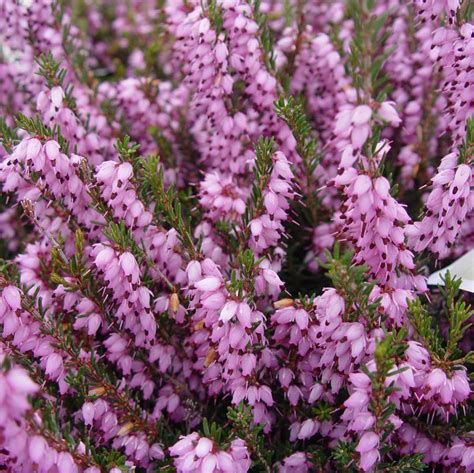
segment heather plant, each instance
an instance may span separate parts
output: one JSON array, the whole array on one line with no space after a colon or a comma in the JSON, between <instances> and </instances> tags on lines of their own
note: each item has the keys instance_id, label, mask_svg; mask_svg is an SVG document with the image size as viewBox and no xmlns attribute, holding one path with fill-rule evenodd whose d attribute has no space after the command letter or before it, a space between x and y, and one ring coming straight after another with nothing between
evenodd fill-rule
<instances>
[{"instance_id":1,"label":"heather plant","mask_svg":"<svg viewBox=\"0 0 474 473\"><path fill-rule=\"evenodd\" d=\"M465 0L0 0L0 471L28 473L118 473L123 472L246 473L474 471L472 296L460 286L468 274L444 274L442 287L427 286L427 276L474 248L474 3Z\"/></svg>"}]
</instances>

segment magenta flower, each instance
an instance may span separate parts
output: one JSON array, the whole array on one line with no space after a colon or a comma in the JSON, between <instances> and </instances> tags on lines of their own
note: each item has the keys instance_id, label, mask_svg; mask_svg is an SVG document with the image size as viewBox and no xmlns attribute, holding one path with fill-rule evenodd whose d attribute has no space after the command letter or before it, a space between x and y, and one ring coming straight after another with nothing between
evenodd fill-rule
<instances>
[{"instance_id":1,"label":"magenta flower","mask_svg":"<svg viewBox=\"0 0 474 473\"><path fill-rule=\"evenodd\" d=\"M210 473L420 470L474 472L472 417L473 313L467 291L474 240L474 23L468 0L357 1L329 0L129 0L73 2L0 0L0 470L15 473L76 473L177 471ZM462 284L445 269L456 269L456 260L463 264Z\"/></svg>"}]
</instances>

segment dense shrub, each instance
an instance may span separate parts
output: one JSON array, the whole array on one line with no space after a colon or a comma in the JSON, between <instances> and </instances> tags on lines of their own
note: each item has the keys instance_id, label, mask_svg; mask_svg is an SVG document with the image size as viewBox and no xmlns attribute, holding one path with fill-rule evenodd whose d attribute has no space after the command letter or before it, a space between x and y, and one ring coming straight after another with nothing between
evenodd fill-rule
<instances>
[{"instance_id":1,"label":"dense shrub","mask_svg":"<svg viewBox=\"0 0 474 473\"><path fill-rule=\"evenodd\" d=\"M0 0L0 470L11 472L242 472L474 471L474 431L469 369L474 361L470 325L472 314L466 281L447 273L441 287L427 287L427 276L473 249L474 49L473 3L463 0Z\"/></svg>"}]
</instances>

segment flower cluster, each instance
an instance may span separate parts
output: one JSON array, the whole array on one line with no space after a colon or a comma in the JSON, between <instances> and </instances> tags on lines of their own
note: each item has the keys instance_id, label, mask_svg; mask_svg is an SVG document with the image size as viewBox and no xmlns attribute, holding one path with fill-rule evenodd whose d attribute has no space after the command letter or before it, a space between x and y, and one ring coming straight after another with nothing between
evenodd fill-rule
<instances>
[{"instance_id":1,"label":"flower cluster","mask_svg":"<svg viewBox=\"0 0 474 473\"><path fill-rule=\"evenodd\" d=\"M427 288L427 276L474 247L474 10L467 0L319 0L121 0L101 2L68 0L0 1L0 469L14 473L102 473L172 471L180 473L443 471L474 472L472 301L458 275L444 274L442 288Z\"/></svg>"},{"instance_id":2,"label":"flower cluster","mask_svg":"<svg viewBox=\"0 0 474 473\"><path fill-rule=\"evenodd\" d=\"M185 472L220 473L242 473L248 471L251 463L247 449L244 442L240 439L233 440L230 445L228 451L220 450L211 439L204 437L200 437L197 433L193 433L181 438L177 443L170 448L170 454L177 458L175 462L176 467L181 471Z\"/></svg>"}]
</instances>

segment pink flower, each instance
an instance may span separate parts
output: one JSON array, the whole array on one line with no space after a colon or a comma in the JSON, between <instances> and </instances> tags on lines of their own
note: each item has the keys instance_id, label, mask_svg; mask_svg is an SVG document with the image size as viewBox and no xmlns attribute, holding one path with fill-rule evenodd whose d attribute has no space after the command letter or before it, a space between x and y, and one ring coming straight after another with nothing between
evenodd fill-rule
<instances>
[{"instance_id":1,"label":"pink flower","mask_svg":"<svg viewBox=\"0 0 474 473\"><path fill-rule=\"evenodd\" d=\"M221 450L218 447L213 441L204 437L200 437L197 433L193 433L181 438L176 444L169 448L170 454L175 457L174 464L178 472L183 472L191 471L189 468L193 471L205 473L221 472L225 473L238 472L246 473L250 466L250 460L248 452L244 442L238 439L232 441L230 447L227 451Z\"/></svg>"},{"instance_id":2,"label":"pink flower","mask_svg":"<svg viewBox=\"0 0 474 473\"><path fill-rule=\"evenodd\" d=\"M377 111L378 115L384 120L388 122L394 126L398 126L402 121L399 116L394 106L396 104L393 102L382 102L379 107Z\"/></svg>"},{"instance_id":3,"label":"pink flower","mask_svg":"<svg viewBox=\"0 0 474 473\"><path fill-rule=\"evenodd\" d=\"M363 125L369 122L371 118L372 114L372 111L370 107L366 105L360 105L355 108L352 113L352 123L357 126Z\"/></svg>"},{"instance_id":4,"label":"pink flower","mask_svg":"<svg viewBox=\"0 0 474 473\"><path fill-rule=\"evenodd\" d=\"M39 436L34 436L30 439L28 448L29 450L29 455L33 462L37 464L40 464L44 454L47 449L47 442L43 437Z\"/></svg>"},{"instance_id":5,"label":"pink flower","mask_svg":"<svg viewBox=\"0 0 474 473\"><path fill-rule=\"evenodd\" d=\"M13 286L6 286L3 290L2 295L4 299L9 306L11 310L15 311L21 307L21 297L19 289Z\"/></svg>"},{"instance_id":6,"label":"pink flower","mask_svg":"<svg viewBox=\"0 0 474 473\"><path fill-rule=\"evenodd\" d=\"M367 471L371 469L373 465L377 462L380 457L380 453L379 453L377 448L379 443L379 437L376 433L372 432L365 432L361 437L357 446L356 451L360 453L361 456L359 465L363 471Z\"/></svg>"},{"instance_id":7,"label":"pink flower","mask_svg":"<svg viewBox=\"0 0 474 473\"><path fill-rule=\"evenodd\" d=\"M95 411L93 403L89 402L87 402L83 404L82 409L82 414L84 419L84 423L87 425L92 425L93 423L94 415L94 411Z\"/></svg>"},{"instance_id":8,"label":"pink flower","mask_svg":"<svg viewBox=\"0 0 474 473\"><path fill-rule=\"evenodd\" d=\"M362 435L356 448L356 451L360 453L366 453L372 450L378 446L379 442L379 437L376 433L372 432L367 432Z\"/></svg>"}]
</instances>

